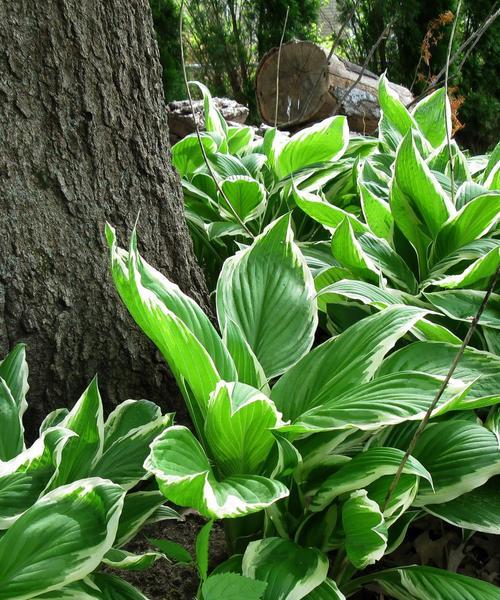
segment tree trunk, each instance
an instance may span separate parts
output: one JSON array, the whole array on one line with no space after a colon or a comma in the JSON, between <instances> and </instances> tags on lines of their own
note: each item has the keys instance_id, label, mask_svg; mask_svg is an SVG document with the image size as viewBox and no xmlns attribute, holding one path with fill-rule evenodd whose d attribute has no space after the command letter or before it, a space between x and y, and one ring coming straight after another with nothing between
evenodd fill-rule
<instances>
[{"instance_id":1,"label":"tree trunk","mask_svg":"<svg viewBox=\"0 0 500 600\"><path fill-rule=\"evenodd\" d=\"M26 342L30 373L28 430L31 434L45 413L57 406L71 406L97 372L106 408L128 398L149 398L171 410L175 389L159 354L126 313L112 283L103 229L106 220L116 226L123 246L127 241L140 210L138 229L140 248L146 259L207 308L205 283L195 260L184 219L179 180L171 166L166 111L157 49L148 0L47 0L41 3L30 0L2 1L0 7L0 358L17 342Z\"/></svg>"}]
</instances>

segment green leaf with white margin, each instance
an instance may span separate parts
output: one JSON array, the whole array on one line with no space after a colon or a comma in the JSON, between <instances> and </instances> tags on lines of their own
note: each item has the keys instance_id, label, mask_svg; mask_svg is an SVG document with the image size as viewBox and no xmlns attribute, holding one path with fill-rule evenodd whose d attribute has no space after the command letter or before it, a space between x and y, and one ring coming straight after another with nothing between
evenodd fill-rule
<instances>
[{"instance_id":1,"label":"green leaf with white margin","mask_svg":"<svg viewBox=\"0 0 500 600\"><path fill-rule=\"evenodd\" d=\"M15 457L24 450L24 431L18 405L12 394L10 389L2 378L0 378L0 421L2 433L0 437L0 461L8 461Z\"/></svg>"},{"instance_id":2,"label":"green leaf with white margin","mask_svg":"<svg viewBox=\"0 0 500 600\"><path fill-rule=\"evenodd\" d=\"M222 195L219 199L220 205L229 218L234 218L232 208L243 222L256 218L265 209L266 191L263 185L251 177L243 175L235 175L227 178L222 182L221 188L225 196L225 199ZM230 205L226 202L226 197Z\"/></svg>"},{"instance_id":3,"label":"green leaf with white margin","mask_svg":"<svg viewBox=\"0 0 500 600\"><path fill-rule=\"evenodd\" d=\"M149 522L156 512L162 506L165 501L165 497L159 491L141 491L126 494L123 507L114 544L115 547L120 547L124 545L134 537L145 523ZM165 507L169 511L164 517L181 521L182 517L172 509Z\"/></svg>"},{"instance_id":4,"label":"green leaf with white margin","mask_svg":"<svg viewBox=\"0 0 500 600\"><path fill-rule=\"evenodd\" d=\"M98 586L92 581L90 577L85 578L67 585L54 591L46 593L36 596L37 599L44 600L103 600L104 598L102 592Z\"/></svg>"},{"instance_id":5,"label":"green leaf with white margin","mask_svg":"<svg viewBox=\"0 0 500 600\"><path fill-rule=\"evenodd\" d=\"M381 508L384 507L383 514L388 527L395 523L410 507L417 493L419 484L419 476L402 474L387 503L385 502L389 488L394 479L394 474L377 479L365 488L368 493L368 497L376 502Z\"/></svg>"},{"instance_id":6,"label":"green leaf with white margin","mask_svg":"<svg viewBox=\"0 0 500 600\"><path fill-rule=\"evenodd\" d=\"M396 129L401 136L405 136L412 128L417 128L417 123L403 104L396 93L391 87L385 75L386 74L382 74L379 79L378 88L378 99L383 116L389 121L390 125Z\"/></svg>"},{"instance_id":7,"label":"green leaf with white margin","mask_svg":"<svg viewBox=\"0 0 500 600\"><path fill-rule=\"evenodd\" d=\"M245 384L220 382L210 398L205 425L205 437L219 469L224 476L243 474L258 474L267 458L275 441L271 429L281 424L281 415L277 410L273 402L262 392Z\"/></svg>"},{"instance_id":8,"label":"green leaf with white margin","mask_svg":"<svg viewBox=\"0 0 500 600\"><path fill-rule=\"evenodd\" d=\"M223 178L226 178L234 176L243 176L250 177L250 173L240 158L227 154L218 152L208 155L208 159L213 169L219 175Z\"/></svg>"},{"instance_id":9,"label":"green leaf with white margin","mask_svg":"<svg viewBox=\"0 0 500 600\"><path fill-rule=\"evenodd\" d=\"M352 389L323 402L315 408L304 413L291 425L284 425L278 430L296 433L312 433L316 431L333 431L355 428L365 431L373 431L385 426L394 425L406 421L421 420L432 403L441 384L443 378L416 372L407 371L376 378L370 382L355 386ZM451 408L458 409L457 402L467 391L468 386L460 381L452 380L433 414L440 414Z\"/></svg>"},{"instance_id":10,"label":"green leaf with white margin","mask_svg":"<svg viewBox=\"0 0 500 600\"><path fill-rule=\"evenodd\" d=\"M29 448L7 462L0 462L0 530L9 528L21 514L30 508L44 491L57 470L62 449L70 437L77 435L69 430L61 428L54 428L48 430Z\"/></svg>"},{"instance_id":11,"label":"green leaf with white margin","mask_svg":"<svg viewBox=\"0 0 500 600\"><path fill-rule=\"evenodd\" d=\"M416 148L414 134L410 130L401 143L397 152L394 169L394 176L390 193L390 205L393 216L398 227L413 245L417 253L419 260L420 272L424 273L426 269L427 247L431 240L435 238L443 225L456 211L449 198L437 181Z\"/></svg>"},{"instance_id":12,"label":"green leaf with white margin","mask_svg":"<svg viewBox=\"0 0 500 600\"><path fill-rule=\"evenodd\" d=\"M328 228L337 228L346 218L355 232L367 232L367 227L353 215L336 206L321 199L318 195L298 189L294 184L292 187L293 197L298 207L313 219Z\"/></svg>"},{"instance_id":13,"label":"green leaf with white margin","mask_svg":"<svg viewBox=\"0 0 500 600\"><path fill-rule=\"evenodd\" d=\"M468 203L454 216L445 223L440 230L432 246L430 260L433 264L463 246L486 235L495 225L498 221L500 210L500 193L490 193L476 197Z\"/></svg>"},{"instance_id":14,"label":"green leaf with white margin","mask_svg":"<svg viewBox=\"0 0 500 600\"><path fill-rule=\"evenodd\" d=\"M182 177L187 177L192 175L194 171L204 164L204 158L200 148L200 145L196 134L190 134L172 146L172 163ZM206 154L211 154L217 151L217 144L212 137L205 133L200 133L201 142L205 150Z\"/></svg>"},{"instance_id":15,"label":"green leaf with white margin","mask_svg":"<svg viewBox=\"0 0 500 600\"><path fill-rule=\"evenodd\" d=\"M242 571L244 576L269 583L262 600L300 600L325 581L328 570L328 559L322 552L313 548L304 548L289 540L271 537L261 540L250 542L243 556Z\"/></svg>"},{"instance_id":16,"label":"green leaf with white margin","mask_svg":"<svg viewBox=\"0 0 500 600\"><path fill-rule=\"evenodd\" d=\"M374 564L383 557L387 544L388 534L384 518L377 503L368 498L366 490L361 489L351 494L350 498L342 505L342 520L345 536L345 547L348 560L358 569L363 569L370 565Z\"/></svg>"},{"instance_id":17,"label":"green leaf with white margin","mask_svg":"<svg viewBox=\"0 0 500 600\"><path fill-rule=\"evenodd\" d=\"M312 126L301 130L292 136L281 148L277 157L275 166L278 177L282 179L291 174L303 168L322 162L332 162L340 158L345 151L349 141L349 133L346 116L335 116L326 119Z\"/></svg>"},{"instance_id":18,"label":"green leaf with white margin","mask_svg":"<svg viewBox=\"0 0 500 600\"><path fill-rule=\"evenodd\" d=\"M39 429L39 435L42 436L45 432L47 430L52 427L57 427L66 417L69 413L68 409L64 407L55 409L49 413L47 415L42 422Z\"/></svg>"},{"instance_id":19,"label":"green leaf with white margin","mask_svg":"<svg viewBox=\"0 0 500 600\"><path fill-rule=\"evenodd\" d=\"M496 535L500 535L500 495L498 491L500 487L500 476L492 478L483 485L448 502L437 504L432 504L424 507L426 511L455 526L467 529Z\"/></svg>"},{"instance_id":20,"label":"green leaf with white margin","mask_svg":"<svg viewBox=\"0 0 500 600\"><path fill-rule=\"evenodd\" d=\"M229 153L233 155L238 154L245 151L253 138L253 129L249 126L236 127L232 126L227 129L227 140Z\"/></svg>"},{"instance_id":21,"label":"green leaf with white margin","mask_svg":"<svg viewBox=\"0 0 500 600\"><path fill-rule=\"evenodd\" d=\"M143 464L149 453L149 447L152 441L173 422L172 413L159 417L149 423L136 427L114 441L104 452L92 469L91 475L108 479L128 490L135 486L138 482L150 476L144 469Z\"/></svg>"},{"instance_id":22,"label":"green leaf with white margin","mask_svg":"<svg viewBox=\"0 0 500 600\"><path fill-rule=\"evenodd\" d=\"M126 400L117 406L109 415L104 425L104 445L103 450L105 451L119 439L126 435L132 430L156 420L162 416L160 408L153 402L146 400Z\"/></svg>"},{"instance_id":23,"label":"green leaf with white margin","mask_svg":"<svg viewBox=\"0 0 500 600\"><path fill-rule=\"evenodd\" d=\"M330 303L338 303L339 297L329 294L324 290L334 283L347 279L353 278L352 274L349 270L342 267L333 266L323 269L316 274L314 278L315 287L317 292L317 297L318 309L324 312L327 312L327 305Z\"/></svg>"},{"instance_id":24,"label":"green leaf with white margin","mask_svg":"<svg viewBox=\"0 0 500 600\"><path fill-rule=\"evenodd\" d=\"M411 369L445 377L457 353L457 347L451 344L436 342L416 342L400 349L386 358L380 367L379 376ZM478 350L467 346L454 370L453 378L474 384L468 390L467 398L475 398L498 397L500 393L500 358L488 352Z\"/></svg>"},{"instance_id":25,"label":"green leaf with white margin","mask_svg":"<svg viewBox=\"0 0 500 600\"><path fill-rule=\"evenodd\" d=\"M360 197L361 205L364 217L371 231L376 235L387 240L389 242L393 239L394 221L390 208L389 203L377 196L362 181L358 180L358 186Z\"/></svg>"},{"instance_id":26,"label":"green leaf with white margin","mask_svg":"<svg viewBox=\"0 0 500 600\"><path fill-rule=\"evenodd\" d=\"M204 112L205 130L210 133L214 133L221 138L225 140L228 128L226 123L220 112L216 106L209 90L205 85L197 81L188 81L189 85L196 85L203 95L204 107Z\"/></svg>"},{"instance_id":27,"label":"green leaf with white margin","mask_svg":"<svg viewBox=\"0 0 500 600\"><path fill-rule=\"evenodd\" d=\"M421 289L425 289L429 284L447 289L466 288L472 285L479 286L484 289L488 284L497 269L500 265L500 244L471 264L461 273L454 275L440 275L433 277L431 273L430 277L423 284Z\"/></svg>"},{"instance_id":28,"label":"green leaf with white margin","mask_svg":"<svg viewBox=\"0 0 500 600\"><path fill-rule=\"evenodd\" d=\"M468 421L450 420L431 424L423 433L417 443L413 454L431 473L434 486L434 492L426 481L421 480L418 493L414 503L415 507L447 502L484 484L491 477L500 473L500 452L495 435L485 427Z\"/></svg>"},{"instance_id":29,"label":"green leaf with white margin","mask_svg":"<svg viewBox=\"0 0 500 600\"><path fill-rule=\"evenodd\" d=\"M102 454L104 439L103 407L97 383L97 378L94 378L72 409L60 424L60 426L69 429L77 434L66 443L62 451L60 464L57 473L51 482L50 489L54 489L59 486L90 475L94 462L98 461Z\"/></svg>"},{"instance_id":30,"label":"green leaf with white margin","mask_svg":"<svg viewBox=\"0 0 500 600\"><path fill-rule=\"evenodd\" d=\"M295 365L277 382L272 391L271 397L286 419L295 419L306 411L342 394L363 382L369 381L379 367L385 355L402 336L406 334L426 312L411 306L397 306L388 308L355 324L335 338L329 340L314 349Z\"/></svg>"},{"instance_id":31,"label":"green leaf with white margin","mask_svg":"<svg viewBox=\"0 0 500 600\"><path fill-rule=\"evenodd\" d=\"M94 570L111 547L114 540L125 493L122 488L106 480L91 478L60 487L40 499L11 526L0 540L0 600L23 600L51 590L55 590L84 577Z\"/></svg>"},{"instance_id":32,"label":"green leaf with white margin","mask_svg":"<svg viewBox=\"0 0 500 600\"><path fill-rule=\"evenodd\" d=\"M320 307L323 302L328 303L339 303L339 298L343 297L358 301L381 310L389 306L400 304L407 301L405 297L401 295L399 291L391 289L383 289L370 283L348 279L344 279L327 286L318 293L318 304ZM440 324L431 321L425 318L421 318L411 330L417 339L446 342L451 344L460 345L462 341L457 336Z\"/></svg>"},{"instance_id":33,"label":"green leaf with white margin","mask_svg":"<svg viewBox=\"0 0 500 600\"><path fill-rule=\"evenodd\" d=\"M342 593L338 588L334 580L327 578L327 579L306 596L305 595L304 600L346 600L344 595Z\"/></svg>"},{"instance_id":34,"label":"green leaf with white margin","mask_svg":"<svg viewBox=\"0 0 500 600\"><path fill-rule=\"evenodd\" d=\"M337 497L343 494L357 489L364 488L381 477L396 473L404 457L404 452L396 448L380 447L374 447L360 453L330 476L323 482L311 502L310 510L317 512L323 510ZM403 473L422 477L432 484L432 479L430 474L417 459L410 455L404 467Z\"/></svg>"},{"instance_id":35,"label":"green leaf with white margin","mask_svg":"<svg viewBox=\"0 0 500 600\"><path fill-rule=\"evenodd\" d=\"M317 311L313 278L300 251L294 242L289 216L285 215L267 227L262 234L255 239L252 245L225 261L217 285L217 312L220 325L223 331L229 319L237 323L269 379L282 373L309 351L314 339L317 322Z\"/></svg>"},{"instance_id":36,"label":"green leaf with white margin","mask_svg":"<svg viewBox=\"0 0 500 600\"><path fill-rule=\"evenodd\" d=\"M168 559L180 564L193 564L193 559L191 553L180 544L171 540L151 538L147 538L149 543L162 551L162 552Z\"/></svg>"},{"instance_id":37,"label":"green leaf with white margin","mask_svg":"<svg viewBox=\"0 0 500 600\"><path fill-rule=\"evenodd\" d=\"M220 481L216 479L209 461L201 445L190 431L184 426L172 426L155 439L151 446L151 453L145 463L145 468L155 475L160 489L167 498L178 505L192 507L208 518L224 518L241 516L262 510L282 498L288 496L288 489L279 482L263 477L252 475L241 475L229 477Z\"/></svg>"},{"instance_id":38,"label":"green leaf with white margin","mask_svg":"<svg viewBox=\"0 0 500 600\"><path fill-rule=\"evenodd\" d=\"M411 294L417 294L418 284L414 275L405 262L398 253L394 251L390 245L383 239L375 236L369 233L366 233L358 237L358 241L363 251L373 262L378 269L395 284L400 288Z\"/></svg>"},{"instance_id":39,"label":"green leaf with white margin","mask_svg":"<svg viewBox=\"0 0 500 600\"><path fill-rule=\"evenodd\" d=\"M378 583L388 595L398 600L497 600L499 597L498 588L482 580L454 573L441 569L425 566L410 566L375 572L359 579L355 579L347 584L345 590L348 595L352 595L356 591L365 585L374 582Z\"/></svg>"},{"instance_id":40,"label":"green leaf with white margin","mask_svg":"<svg viewBox=\"0 0 500 600\"><path fill-rule=\"evenodd\" d=\"M441 88L430 94L418 102L412 112L412 115L420 130L428 141L436 148L440 147L446 140L447 136L447 127L450 134L452 130L450 105L445 88Z\"/></svg>"},{"instance_id":41,"label":"green leaf with white margin","mask_svg":"<svg viewBox=\"0 0 500 600\"><path fill-rule=\"evenodd\" d=\"M471 322L477 313L486 293L482 291L468 290L451 290L439 292L425 293L424 294L428 301L450 318L462 321ZM496 329L500 329L500 295L493 293L490 297L480 319L480 325L486 326Z\"/></svg>"},{"instance_id":42,"label":"green leaf with white margin","mask_svg":"<svg viewBox=\"0 0 500 600\"><path fill-rule=\"evenodd\" d=\"M356 276L362 279L377 283L380 281L380 271L370 257L364 250L362 246L355 236L352 228L348 219L344 219L340 225L335 230L332 237L332 252L333 256L342 266L350 271Z\"/></svg>"},{"instance_id":43,"label":"green leaf with white margin","mask_svg":"<svg viewBox=\"0 0 500 600\"><path fill-rule=\"evenodd\" d=\"M112 547L103 558L103 563L108 566L117 569L136 571L144 570L150 567L158 560L164 556L160 553L154 552L146 552L142 554L136 554Z\"/></svg>"},{"instance_id":44,"label":"green leaf with white margin","mask_svg":"<svg viewBox=\"0 0 500 600\"><path fill-rule=\"evenodd\" d=\"M29 372L26 360L26 355L25 344L18 343L0 363L0 378L3 379L10 391L15 402L18 407L19 415L21 419L27 408L26 395L29 389L28 380L28 376Z\"/></svg>"},{"instance_id":45,"label":"green leaf with white margin","mask_svg":"<svg viewBox=\"0 0 500 600\"><path fill-rule=\"evenodd\" d=\"M235 322L230 319L226 319L224 333L224 342L234 361L238 375L238 381L244 383L260 390L267 394L270 392L266 376L262 367L250 346L247 342L240 328Z\"/></svg>"},{"instance_id":46,"label":"green leaf with white margin","mask_svg":"<svg viewBox=\"0 0 500 600\"><path fill-rule=\"evenodd\" d=\"M267 586L266 582L259 581L245 577L235 573L220 573L222 574L211 575L205 582L202 587L203 600L239 600L261 600Z\"/></svg>"},{"instance_id":47,"label":"green leaf with white margin","mask_svg":"<svg viewBox=\"0 0 500 600\"><path fill-rule=\"evenodd\" d=\"M236 378L234 365L230 356L213 326L198 306L180 291L178 287L171 283L141 260L141 270L134 236L132 242L131 252L127 253L117 247L114 230L107 224L106 234L111 253L113 279L123 301L136 322L160 350L167 361L183 393L194 423L199 433L203 431L203 422L209 395L215 387L221 376L216 366ZM189 385L192 395L186 390L185 381Z\"/></svg>"},{"instance_id":48,"label":"green leaf with white margin","mask_svg":"<svg viewBox=\"0 0 500 600\"><path fill-rule=\"evenodd\" d=\"M130 584L119 577L104 573L94 573L89 578L94 585L97 585L102 595L99 597L103 600L149 600L142 593Z\"/></svg>"},{"instance_id":49,"label":"green leaf with white margin","mask_svg":"<svg viewBox=\"0 0 500 600\"><path fill-rule=\"evenodd\" d=\"M213 525L213 521L210 521L205 524L197 534L195 543L196 557L196 563L201 581L207 580L209 555L209 540Z\"/></svg>"}]
</instances>

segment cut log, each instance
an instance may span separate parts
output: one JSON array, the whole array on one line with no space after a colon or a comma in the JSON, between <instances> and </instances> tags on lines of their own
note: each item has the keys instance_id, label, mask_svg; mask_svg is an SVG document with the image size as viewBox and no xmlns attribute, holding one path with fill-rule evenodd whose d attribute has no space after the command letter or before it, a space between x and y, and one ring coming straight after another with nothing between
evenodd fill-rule
<instances>
[{"instance_id":1,"label":"cut log","mask_svg":"<svg viewBox=\"0 0 500 600\"><path fill-rule=\"evenodd\" d=\"M371 133L376 129L380 115L377 94L378 76L333 54L327 63L327 55L321 47L311 42L293 40L283 45L281 51L278 102L277 125L283 127L293 127L323 119L333 114L343 114L347 116L351 130L364 133ZM268 124L274 124L276 101L277 66L279 49L274 47L260 61L256 75L256 90L257 104L262 120ZM410 103L413 97L410 91L401 85L389 84L404 104ZM354 88L347 94L348 89L356 82Z\"/></svg>"},{"instance_id":2,"label":"cut log","mask_svg":"<svg viewBox=\"0 0 500 600\"><path fill-rule=\"evenodd\" d=\"M172 101L167 106L167 110L170 140L171 144L175 143L186 136L195 131L193 115L191 111L189 100L182 100L180 101ZM238 124L244 124L248 116L249 112L248 108L231 99L214 97L213 99L216 106L223 116L226 121ZM204 129L203 110L203 100L195 100L193 104L195 115L200 129Z\"/></svg>"}]
</instances>

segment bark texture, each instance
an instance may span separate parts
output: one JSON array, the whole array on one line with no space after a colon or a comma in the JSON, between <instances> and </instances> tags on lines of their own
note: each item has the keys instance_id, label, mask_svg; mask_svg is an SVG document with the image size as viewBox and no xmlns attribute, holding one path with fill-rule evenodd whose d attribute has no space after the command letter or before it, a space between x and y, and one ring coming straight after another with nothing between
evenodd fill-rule
<instances>
[{"instance_id":1,"label":"bark texture","mask_svg":"<svg viewBox=\"0 0 500 600\"><path fill-rule=\"evenodd\" d=\"M178 178L171 166L166 113L157 47L147 0L21 0L1 1L0 7L0 358L17 342L26 341L30 373L29 411L25 421L31 434L45 413L57 406L72 406L96 372L107 409L127 398L147 397L172 410L175 391L159 353L131 321L113 287L103 229L106 220L115 225L124 246L140 210L138 228L140 248L146 259L206 307L206 292L202 274L196 264L184 219Z\"/></svg>"}]
</instances>

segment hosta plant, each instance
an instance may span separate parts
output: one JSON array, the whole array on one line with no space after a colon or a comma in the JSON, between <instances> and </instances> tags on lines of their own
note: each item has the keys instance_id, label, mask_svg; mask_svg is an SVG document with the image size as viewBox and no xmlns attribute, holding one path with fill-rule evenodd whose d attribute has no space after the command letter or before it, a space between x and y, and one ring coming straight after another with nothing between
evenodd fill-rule
<instances>
[{"instance_id":1,"label":"hosta plant","mask_svg":"<svg viewBox=\"0 0 500 600\"><path fill-rule=\"evenodd\" d=\"M101 563L119 569L141 569L150 565L162 554L153 552L135 556L121 548L137 534L145 522L178 517L177 513L164 505L165 499L155 486L144 487L144 481L151 476L143 467L151 441L173 423L171 414L163 415L155 404L146 400L128 401L121 404L104 420L101 399L95 379L71 410L59 409L47 415L40 429L40 437L26 450L24 441L23 414L27 407L28 373L24 345L18 344L0 364L0 599L55 598L101 599L114 598L144 599L144 595L117 577L95 571ZM135 488L142 481L144 489Z\"/></svg>"},{"instance_id":2,"label":"hosta plant","mask_svg":"<svg viewBox=\"0 0 500 600\"><path fill-rule=\"evenodd\" d=\"M428 308L398 303L381 309L312 349L318 321L313 277L292 233L288 214L271 223L252 243L225 262L217 284L216 304L219 332L195 302L140 257L134 232L128 252L118 247L113 229L107 226L114 280L120 296L137 323L159 348L176 378L192 418L194 430L171 425L153 441L144 468L154 476L167 500L193 508L209 519L223 519L234 556L206 580L200 594L212 600L205 587L239 585L251 579L268 584L247 597L267 600L341 598L374 581L397 598L497 598L497 591L489 584L435 569L416 566L362 573L398 546L411 523L427 512L464 529L500 533L500 523L495 490L500 472L498 401L500 359L489 352L468 348L405 467L400 482L387 502L386 493L415 429L433 401L457 349L448 342L415 341L428 319ZM428 596L429 580L437 596Z\"/></svg>"}]
</instances>

